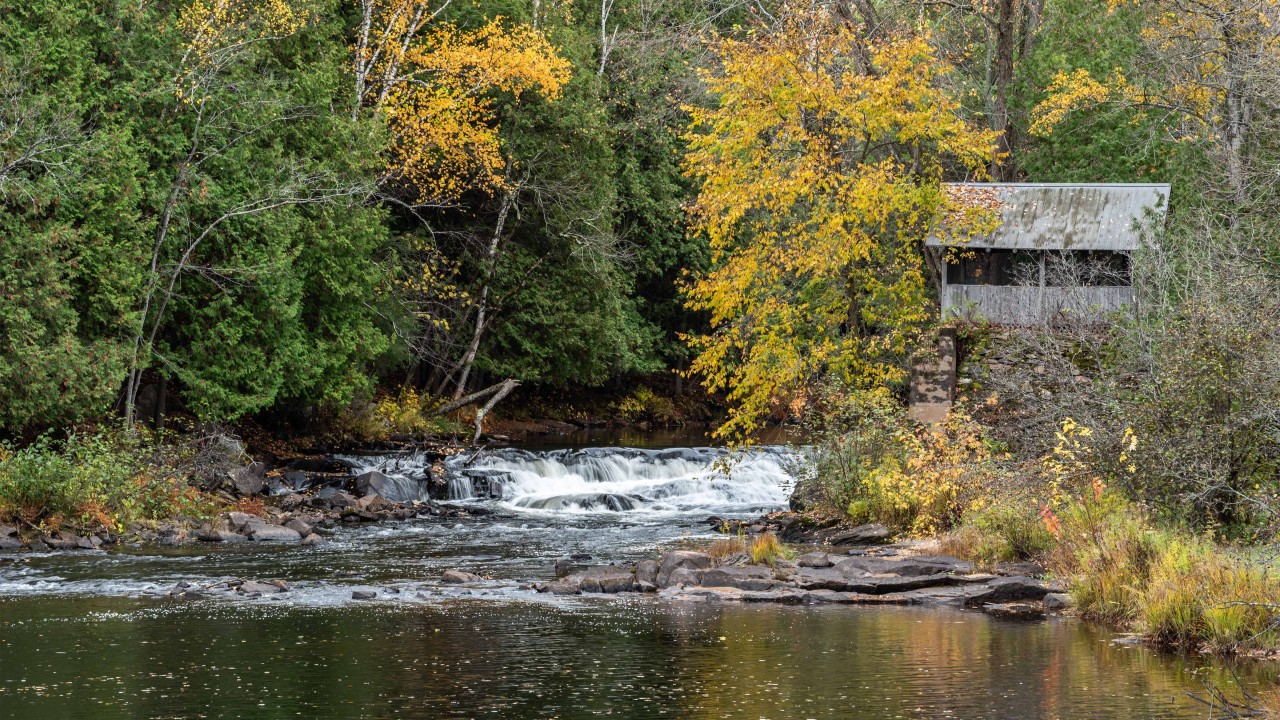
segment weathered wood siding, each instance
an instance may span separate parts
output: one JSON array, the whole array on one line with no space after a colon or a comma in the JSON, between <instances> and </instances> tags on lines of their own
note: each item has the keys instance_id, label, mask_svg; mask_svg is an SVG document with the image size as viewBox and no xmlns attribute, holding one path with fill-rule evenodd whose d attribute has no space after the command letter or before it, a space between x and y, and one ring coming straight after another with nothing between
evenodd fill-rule
<instances>
[{"instance_id":1,"label":"weathered wood siding","mask_svg":"<svg viewBox=\"0 0 1280 720\"><path fill-rule=\"evenodd\" d=\"M1030 325L1050 322L1060 315L1080 317L1098 317L1132 304L1134 290L1130 287L1055 287L956 285L944 285L942 293L943 318L963 317L974 320L985 320L995 324Z\"/></svg>"}]
</instances>

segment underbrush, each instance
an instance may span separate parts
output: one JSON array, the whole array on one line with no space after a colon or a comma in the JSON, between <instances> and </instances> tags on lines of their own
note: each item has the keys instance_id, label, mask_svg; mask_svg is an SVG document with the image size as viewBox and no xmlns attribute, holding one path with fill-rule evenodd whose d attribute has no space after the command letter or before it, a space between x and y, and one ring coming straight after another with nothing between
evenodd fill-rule
<instances>
[{"instance_id":1,"label":"underbrush","mask_svg":"<svg viewBox=\"0 0 1280 720\"><path fill-rule=\"evenodd\" d=\"M883 393L836 393L829 398L818 429L810 432L815 442L806 450L814 470L804 481L800 493L813 499L813 508L845 513L854 523L878 523L904 534L919 536L933 535L956 526L965 515L985 505L1005 475L999 463L1004 453L986 438L983 427L960 408L954 409L943 423L926 427L909 420L897 400Z\"/></svg>"},{"instance_id":2,"label":"underbrush","mask_svg":"<svg viewBox=\"0 0 1280 720\"><path fill-rule=\"evenodd\" d=\"M214 512L214 501L189 485L183 466L185 461L183 448L143 433L132 435L119 430L105 430L94 433L72 434L60 442L45 436L22 448L0 446L0 520L15 523L26 532L51 532L65 525L79 530L96 529L120 530L129 523L141 520L170 518L178 515L203 516Z\"/></svg>"},{"instance_id":3,"label":"underbrush","mask_svg":"<svg viewBox=\"0 0 1280 720\"><path fill-rule=\"evenodd\" d=\"M400 437L425 437L456 434L463 431L462 425L446 416L433 416L430 411L432 404L429 398L419 394L413 387L402 387L395 394L383 396L372 403L355 404L339 413L332 424L332 431L342 443L362 443L384 441Z\"/></svg>"},{"instance_id":4,"label":"underbrush","mask_svg":"<svg viewBox=\"0 0 1280 720\"><path fill-rule=\"evenodd\" d=\"M998 563L1042 559L1057 543L1033 506L1010 503L1002 503L967 513L958 527L939 538L941 552L970 560L988 570Z\"/></svg>"}]
</instances>

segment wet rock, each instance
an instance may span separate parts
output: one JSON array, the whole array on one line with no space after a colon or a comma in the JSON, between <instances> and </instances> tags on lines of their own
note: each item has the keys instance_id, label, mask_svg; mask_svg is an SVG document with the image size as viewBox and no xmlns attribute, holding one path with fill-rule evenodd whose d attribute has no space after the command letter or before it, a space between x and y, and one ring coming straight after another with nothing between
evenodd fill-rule
<instances>
[{"instance_id":1,"label":"wet rock","mask_svg":"<svg viewBox=\"0 0 1280 720\"><path fill-rule=\"evenodd\" d=\"M572 560L565 558L555 560L554 567L556 578L562 578L570 574L572 570L573 564Z\"/></svg>"},{"instance_id":2,"label":"wet rock","mask_svg":"<svg viewBox=\"0 0 1280 720\"><path fill-rule=\"evenodd\" d=\"M821 568L829 567L833 564L827 553L819 552L813 552L804 554L797 558L796 562L800 567Z\"/></svg>"},{"instance_id":3,"label":"wet rock","mask_svg":"<svg viewBox=\"0 0 1280 720\"><path fill-rule=\"evenodd\" d=\"M208 529L200 531L197 535L197 539L204 542L213 542L236 543L245 542L248 538L241 534L225 530Z\"/></svg>"},{"instance_id":4,"label":"wet rock","mask_svg":"<svg viewBox=\"0 0 1280 720\"><path fill-rule=\"evenodd\" d=\"M650 593L657 592L658 589L656 585L651 582L645 581L636 581L636 591L644 593Z\"/></svg>"},{"instance_id":5,"label":"wet rock","mask_svg":"<svg viewBox=\"0 0 1280 720\"><path fill-rule=\"evenodd\" d=\"M614 593L631 591L635 584L634 572L629 568L614 566L591 567L564 580L568 582L576 582L583 593Z\"/></svg>"},{"instance_id":6,"label":"wet rock","mask_svg":"<svg viewBox=\"0 0 1280 720\"><path fill-rule=\"evenodd\" d=\"M577 583L567 580L561 580L538 586L538 592L556 595L575 595L580 593L580 588Z\"/></svg>"},{"instance_id":7,"label":"wet rock","mask_svg":"<svg viewBox=\"0 0 1280 720\"><path fill-rule=\"evenodd\" d=\"M249 595L253 594L264 595L275 594L285 592L287 588L283 588L279 585L272 583L253 581L244 581L237 589L237 593Z\"/></svg>"},{"instance_id":8,"label":"wet rock","mask_svg":"<svg viewBox=\"0 0 1280 720\"><path fill-rule=\"evenodd\" d=\"M51 548L41 540L37 539L29 542L29 548L34 552L47 552Z\"/></svg>"},{"instance_id":9,"label":"wet rock","mask_svg":"<svg viewBox=\"0 0 1280 720\"><path fill-rule=\"evenodd\" d=\"M659 566L657 562L653 560L643 560L636 564L636 579L638 584L648 584L657 587L657 579L659 571Z\"/></svg>"},{"instance_id":10,"label":"wet rock","mask_svg":"<svg viewBox=\"0 0 1280 720\"><path fill-rule=\"evenodd\" d=\"M60 550L71 550L80 549L82 538L72 533L66 532L60 532L55 535L46 536L41 539L45 545L49 548Z\"/></svg>"},{"instance_id":11,"label":"wet rock","mask_svg":"<svg viewBox=\"0 0 1280 720\"><path fill-rule=\"evenodd\" d=\"M475 574L453 569L442 572L441 581L447 584L457 584L481 581L485 578Z\"/></svg>"},{"instance_id":12,"label":"wet rock","mask_svg":"<svg viewBox=\"0 0 1280 720\"><path fill-rule=\"evenodd\" d=\"M303 538L298 532L286 527L267 525L253 527L248 534L249 539L258 542L300 542Z\"/></svg>"},{"instance_id":13,"label":"wet rock","mask_svg":"<svg viewBox=\"0 0 1280 720\"><path fill-rule=\"evenodd\" d=\"M1043 604L1045 609L1051 611L1061 611L1072 607L1074 603L1072 599L1069 595L1062 593L1047 593L1043 599Z\"/></svg>"},{"instance_id":14,"label":"wet rock","mask_svg":"<svg viewBox=\"0 0 1280 720\"><path fill-rule=\"evenodd\" d=\"M1042 616L1044 609L1042 604L1029 602L1013 602L1011 603L991 603L982 605L983 611L991 614L1009 617L1032 618Z\"/></svg>"},{"instance_id":15,"label":"wet rock","mask_svg":"<svg viewBox=\"0 0 1280 720\"><path fill-rule=\"evenodd\" d=\"M354 600L359 600L366 601L375 599L377 595L376 591L364 590L356 590L352 592L351 597Z\"/></svg>"},{"instance_id":16,"label":"wet rock","mask_svg":"<svg viewBox=\"0 0 1280 720\"><path fill-rule=\"evenodd\" d=\"M324 538L317 534L311 533L304 537L302 541L302 545L313 545L325 542Z\"/></svg>"},{"instance_id":17,"label":"wet rock","mask_svg":"<svg viewBox=\"0 0 1280 720\"><path fill-rule=\"evenodd\" d=\"M660 583L658 587L691 586L701 586L702 571L695 568L687 567L680 567L672 571L667 577L665 583Z\"/></svg>"},{"instance_id":18,"label":"wet rock","mask_svg":"<svg viewBox=\"0 0 1280 720\"><path fill-rule=\"evenodd\" d=\"M23 546L22 542L15 536L0 536L0 551L9 551L20 550Z\"/></svg>"},{"instance_id":19,"label":"wet rock","mask_svg":"<svg viewBox=\"0 0 1280 720\"><path fill-rule=\"evenodd\" d=\"M699 569L706 569L711 567L712 563L710 556L704 553L693 551L676 550L664 553L659 564L656 586L665 588L670 582L670 578L673 572L680 568Z\"/></svg>"}]
</instances>

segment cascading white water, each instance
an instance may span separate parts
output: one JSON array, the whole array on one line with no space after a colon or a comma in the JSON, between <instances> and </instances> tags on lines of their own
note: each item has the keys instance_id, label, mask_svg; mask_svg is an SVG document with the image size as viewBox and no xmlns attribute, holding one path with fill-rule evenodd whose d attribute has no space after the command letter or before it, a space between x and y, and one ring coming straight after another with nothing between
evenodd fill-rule
<instances>
[{"instance_id":1,"label":"cascading white water","mask_svg":"<svg viewBox=\"0 0 1280 720\"><path fill-rule=\"evenodd\" d=\"M794 459L785 449L772 447L747 450L730 457L724 451L707 448L687 448L661 451L626 448L597 448L536 453L507 449L475 458L460 456L448 463L451 475L450 496L459 499L480 497L498 500L516 510L570 512L635 511L729 513L765 512L784 507L794 479L792 472Z\"/></svg>"},{"instance_id":2,"label":"cascading white water","mask_svg":"<svg viewBox=\"0 0 1280 720\"><path fill-rule=\"evenodd\" d=\"M510 448L459 453L446 458L443 492L436 491L438 498L453 501L495 501L509 510L525 512L657 512L739 514L767 512L785 507L795 480L797 459L787 448L771 446L733 452L711 448L683 448L659 450L628 448L593 448L536 452ZM417 486L425 500L431 460L422 453L401 456L343 457L357 475L375 469L391 477L399 487Z\"/></svg>"}]
</instances>

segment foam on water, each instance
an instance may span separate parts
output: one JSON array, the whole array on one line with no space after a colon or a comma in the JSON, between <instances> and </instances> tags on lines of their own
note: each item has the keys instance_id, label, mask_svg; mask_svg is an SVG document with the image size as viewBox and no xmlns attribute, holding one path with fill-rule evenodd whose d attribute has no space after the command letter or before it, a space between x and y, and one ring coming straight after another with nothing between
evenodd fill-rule
<instances>
[{"instance_id":1,"label":"foam on water","mask_svg":"<svg viewBox=\"0 0 1280 720\"><path fill-rule=\"evenodd\" d=\"M730 457L724 451L706 448L657 451L628 448L596 448L533 453L518 450L497 452L472 459L452 460L450 492L454 500L490 498L515 511L574 512L739 514L771 511L785 506L793 479L791 467L795 459L782 448L758 448ZM459 476L471 482L458 482Z\"/></svg>"}]
</instances>

